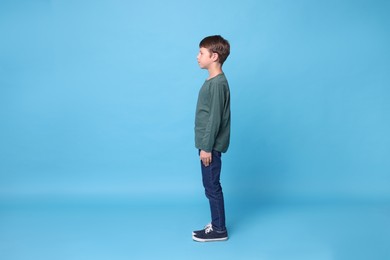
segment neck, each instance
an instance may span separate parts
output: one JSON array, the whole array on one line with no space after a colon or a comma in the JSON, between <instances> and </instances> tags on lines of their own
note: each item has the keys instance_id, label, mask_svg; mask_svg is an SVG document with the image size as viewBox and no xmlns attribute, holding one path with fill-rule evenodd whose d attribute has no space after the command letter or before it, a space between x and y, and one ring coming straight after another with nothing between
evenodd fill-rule
<instances>
[{"instance_id":1,"label":"neck","mask_svg":"<svg viewBox=\"0 0 390 260\"><path fill-rule=\"evenodd\" d=\"M209 75L208 79L210 79L222 73L223 72L221 66L214 66L212 67L211 67L208 69Z\"/></svg>"}]
</instances>

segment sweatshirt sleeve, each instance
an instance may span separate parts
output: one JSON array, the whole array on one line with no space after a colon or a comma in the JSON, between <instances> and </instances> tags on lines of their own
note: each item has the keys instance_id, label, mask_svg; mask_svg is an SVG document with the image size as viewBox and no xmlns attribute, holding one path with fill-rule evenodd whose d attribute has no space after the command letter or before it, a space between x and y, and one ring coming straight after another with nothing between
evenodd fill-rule
<instances>
[{"instance_id":1,"label":"sweatshirt sleeve","mask_svg":"<svg viewBox=\"0 0 390 260\"><path fill-rule=\"evenodd\" d=\"M202 141L205 152L212 152L215 142L217 136L220 128L221 123L225 97L223 85L221 83L217 83L210 86L210 108L209 117L206 128L204 137Z\"/></svg>"}]
</instances>

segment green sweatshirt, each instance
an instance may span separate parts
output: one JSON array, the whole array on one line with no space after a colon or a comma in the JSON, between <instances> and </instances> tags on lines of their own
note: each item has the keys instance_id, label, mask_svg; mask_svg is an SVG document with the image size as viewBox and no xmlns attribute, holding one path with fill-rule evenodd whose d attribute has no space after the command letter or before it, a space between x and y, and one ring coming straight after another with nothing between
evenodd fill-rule
<instances>
[{"instance_id":1,"label":"green sweatshirt","mask_svg":"<svg viewBox=\"0 0 390 260\"><path fill-rule=\"evenodd\" d=\"M227 151L230 140L230 92L228 83L225 75L222 73L210 79L205 81L199 92L198 100L196 109L195 124L195 144L196 148L209 152L215 150L223 153Z\"/></svg>"}]
</instances>

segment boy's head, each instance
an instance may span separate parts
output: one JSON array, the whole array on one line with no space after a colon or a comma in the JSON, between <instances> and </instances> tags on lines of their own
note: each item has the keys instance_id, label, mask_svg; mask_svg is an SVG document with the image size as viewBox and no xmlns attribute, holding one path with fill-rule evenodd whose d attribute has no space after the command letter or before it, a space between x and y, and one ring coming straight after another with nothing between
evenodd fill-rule
<instances>
[{"instance_id":1,"label":"boy's head","mask_svg":"<svg viewBox=\"0 0 390 260\"><path fill-rule=\"evenodd\" d=\"M219 35L215 35L213 36L209 36L204 38L199 44L199 48L205 48L209 51L211 56L214 53L218 54L218 60L221 65L221 67L229 55L230 53L230 45L228 41Z\"/></svg>"}]
</instances>

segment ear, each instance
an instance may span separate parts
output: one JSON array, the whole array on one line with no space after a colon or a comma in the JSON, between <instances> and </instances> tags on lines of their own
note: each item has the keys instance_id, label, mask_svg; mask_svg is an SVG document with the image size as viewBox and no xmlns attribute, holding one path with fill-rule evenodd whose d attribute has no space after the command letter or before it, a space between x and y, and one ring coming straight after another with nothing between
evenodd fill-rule
<instances>
[{"instance_id":1,"label":"ear","mask_svg":"<svg viewBox=\"0 0 390 260\"><path fill-rule=\"evenodd\" d=\"M219 54L215 52L213 52L211 58L214 62L219 60Z\"/></svg>"}]
</instances>

